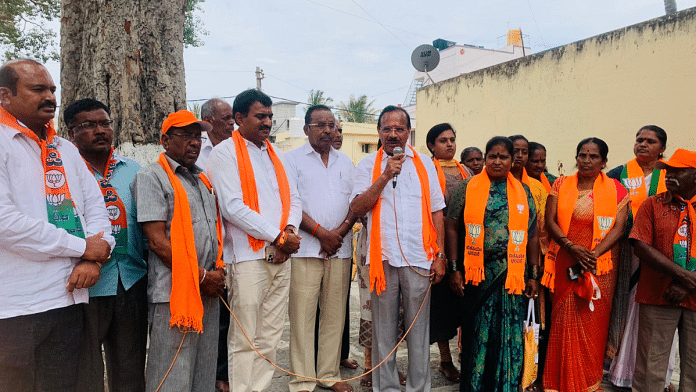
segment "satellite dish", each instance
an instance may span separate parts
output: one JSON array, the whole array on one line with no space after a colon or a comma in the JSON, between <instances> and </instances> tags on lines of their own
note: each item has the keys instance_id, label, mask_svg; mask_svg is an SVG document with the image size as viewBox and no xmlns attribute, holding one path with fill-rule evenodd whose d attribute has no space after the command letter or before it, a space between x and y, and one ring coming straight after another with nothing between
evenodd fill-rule
<instances>
[{"instance_id":1,"label":"satellite dish","mask_svg":"<svg viewBox=\"0 0 696 392\"><path fill-rule=\"evenodd\" d=\"M438 66L440 59L440 55L438 50L432 45L425 44L417 47L413 52L411 58L412 64L417 71L423 72L427 73L433 70Z\"/></svg>"}]
</instances>

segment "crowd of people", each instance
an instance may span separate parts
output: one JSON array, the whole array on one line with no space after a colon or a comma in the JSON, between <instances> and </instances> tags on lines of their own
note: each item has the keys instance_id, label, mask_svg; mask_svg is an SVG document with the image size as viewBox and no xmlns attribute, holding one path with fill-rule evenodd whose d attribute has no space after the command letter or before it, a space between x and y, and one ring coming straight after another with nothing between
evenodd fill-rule
<instances>
[{"instance_id":1,"label":"crowd of people","mask_svg":"<svg viewBox=\"0 0 696 392\"><path fill-rule=\"evenodd\" d=\"M107 105L89 97L68 104L63 114L68 140L58 136L53 125L56 86L46 68L32 60L13 60L0 68L0 391L104 391L105 372L109 391L269 391L286 316L290 324L290 391L313 391L317 386L340 392L353 391L340 374L340 366L358 367L346 354L347 308L353 258L358 268L361 308L359 343L366 350L362 385L378 391L429 391L431 386L430 345L438 344L441 373L464 391L598 391L606 368L611 383L641 392L669 391L676 350L681 354L679 391L696 391L696 209L696 152L678 149L666 160L667 133L659 126L644 126L636 135L633 160L605 173L610 148L596 136L579 141L575 153L577 173L557 178L546 171L546 147L521 135L491 137L483 150L468 146L456 161L457 135L447 122L432 127L425 138L431 157L410 147L411 121L405 109L387 105L376 120L380 148L355 165L341 150L341 126L329 107L316 104L305 111L306 144L283 154L270 141L273 114L271 98L256 89L239 92L231 106L222 99L211 99L201 107L201 121L185 109L169 114L160 125L162 151L157 160L144 166L113 151L114 124ZM523 386L525 317L531 301L535 302L541 325L536 380ZM398 372L395 352L401 341L408 343L407 373ZM450 341L458 336L458 353L450 351Z\"/></svg>"}]
</instances>

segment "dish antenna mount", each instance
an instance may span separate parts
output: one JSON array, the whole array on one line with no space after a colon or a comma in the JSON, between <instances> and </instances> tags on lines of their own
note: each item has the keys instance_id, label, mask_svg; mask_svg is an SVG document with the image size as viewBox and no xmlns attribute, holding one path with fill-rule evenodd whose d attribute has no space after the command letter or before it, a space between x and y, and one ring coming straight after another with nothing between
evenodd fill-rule
<instances>
[{"instance_id":1,"label":"dish antenna mount","mask_svg":"<svg viewBox=\"0 0 696 392\"><path fill-rule=\"evenodd\" d=\"M428 73L433 70L438 66L440 59L439 51L433 46L428 44L424 44L417 47L413 52L411 58L412 64L417 71L424 72L433 85L434 82Z\"/></svg>"}]
</instances>

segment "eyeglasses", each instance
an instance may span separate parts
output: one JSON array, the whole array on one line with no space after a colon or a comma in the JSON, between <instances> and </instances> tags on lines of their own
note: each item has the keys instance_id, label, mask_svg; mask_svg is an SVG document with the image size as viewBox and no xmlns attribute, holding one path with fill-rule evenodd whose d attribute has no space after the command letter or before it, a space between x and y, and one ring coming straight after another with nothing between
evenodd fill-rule
<instances>
[{"instance_id":1,"label":"eyeglasses","mask_svg":"<svg viewBox=\"0 0 696 392\"><path fill-rule=\"evenodd\" d=\"M83 123L74 126L70 129L78 128L82 129L86 131L92 131L96 130L97 126L98 126L105 130L110 130L114 120L106 120L104 121L95 122L93 121L87 121Z\"/></svg>"},{"instance_id":2,"label":"eyeglasses","mask_svg":"<svg viewBox=\"0 0 696 392\"><path fill-rule=\"evenodd\" d=\"M182 138L184 141L189 142L194 141L192 140L202 141L202 137L203 138L201 133L194 134L186 133L171 133L168 135L172 136L176 136Z\"/></svg>"},{"instance_id":3,"label":"eyeglasses","mask_svg":"<svg viewBox=\"0 0 696 392\"><path fill-rule=\"evenodd\" d=\"M329 123L319 122L321 123L307 124L307 125L316 127L320 129L323 129L327 127L331 130L335 130L336 128L336 124L334 123Z\"/></svg>"}]
</instances>

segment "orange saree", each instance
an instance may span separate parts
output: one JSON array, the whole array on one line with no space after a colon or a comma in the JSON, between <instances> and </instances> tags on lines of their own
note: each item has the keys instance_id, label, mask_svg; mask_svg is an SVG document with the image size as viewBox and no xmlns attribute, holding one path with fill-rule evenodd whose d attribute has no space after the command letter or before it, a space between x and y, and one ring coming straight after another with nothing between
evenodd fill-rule
<instances>
[{"instance_id":1,"label":"orange saree","mask_svg":"<svg viewBox=\"0 0 696 392\"><path fill-rule=\"evenodd\" d=\"M581 392L594 391L598 389L603 376L603 364L612 304L612 300L617 276L618 251L612 251L613 266L609 273L594 276L601 292L601 298L593 301L594 311L590 310L589 302L575 294L574 286L582 283L583 276L577 281L571 281L566 271L577 262L565 250L561 248L556 261L555 290L552 294L552 305L551 328L544 372L543 384L546 391ZM574 243L590 249L593 237L594 213L594 203L592 191L580 192L575 203L570 225L573 229L567 233L568 239ZM617 182L617 210L621 210L629 201L626 189ZM567 177L563 177L556 181L550 194L559 197L559 204L564 196L558 194L560 186Z\"/></svg>"}]
</instances>

